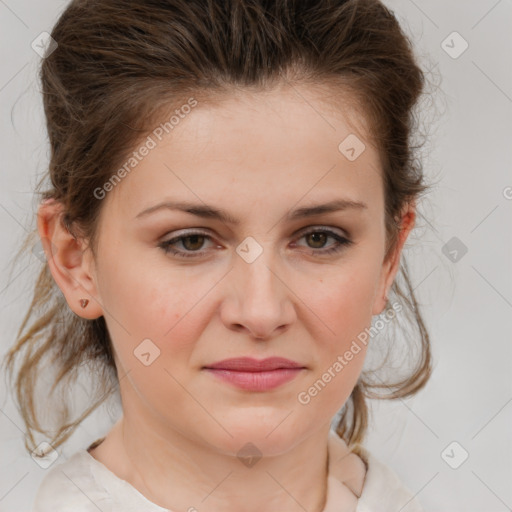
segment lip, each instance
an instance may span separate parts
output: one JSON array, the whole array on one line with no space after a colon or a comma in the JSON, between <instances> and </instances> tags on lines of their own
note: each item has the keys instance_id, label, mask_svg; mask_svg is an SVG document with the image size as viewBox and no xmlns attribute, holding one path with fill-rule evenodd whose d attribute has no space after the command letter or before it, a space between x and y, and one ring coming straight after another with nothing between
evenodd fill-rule
<instances>
[{"instance_id":1,"label":"lip","mask_svg":"<svg viewBox=\"0 0 512 512\"><path fill-rule=\"evenodd\" d=\"M298 376L305 367L299 363L285 358L277 357L273 357L261 360L244 357L228 359L203 367L203 369L214 375L214 376L239 388L252 391L267 391L278 387Z\"/></svg>"},{"instance_id":2,"label":"lip","mask_svg":"<svg viewBox=\"0 0 512 512\"><path fill-rule=\"evenodd\" d=\"M216 363L205 366L206 369L210 369L227 370L245 372L259 372L270 371L280 369L291 369L304 368L302 365L294 361L280 357L272 357L261 360L248 357L242 357L223 360Z\"/></svg>"}]
</instances>

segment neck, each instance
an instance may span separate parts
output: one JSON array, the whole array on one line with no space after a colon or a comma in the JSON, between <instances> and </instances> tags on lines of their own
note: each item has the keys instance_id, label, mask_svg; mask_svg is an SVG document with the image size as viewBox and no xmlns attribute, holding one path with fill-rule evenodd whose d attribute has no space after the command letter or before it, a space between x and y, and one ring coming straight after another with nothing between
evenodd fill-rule
<instances>
[{"instance_id":1,"label":"neck","mask_svg":"<svg viewBox=\"0 0 512 512\"><path fill-rule=\"evenodd\" d=\"M328 454L328 436L330 425L328 424L283 453L258 459L242 458L235 453L222 453L201 439L193 439L179 432L166 430L165 435L141 421L128 422L123 416L109 434L117 445L111 449L116 455L118 467L113 470L151 501L164 508L194 512L206 508L211 512L232 512L243 510L247 512L281 512L285 510L289 512L321 512L325 507L327 488ZM142 417L130 414L131 418Z\"/></svg>"}]
</instances>

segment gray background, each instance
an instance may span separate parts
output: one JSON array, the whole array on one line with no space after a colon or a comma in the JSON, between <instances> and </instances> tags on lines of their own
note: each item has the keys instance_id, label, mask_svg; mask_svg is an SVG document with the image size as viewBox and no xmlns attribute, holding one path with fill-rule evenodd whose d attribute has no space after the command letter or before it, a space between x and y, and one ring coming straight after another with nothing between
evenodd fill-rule
<instances>
[{"instance_id":1,"label":"gray background","mask_svg":"<svg viewBox=\"0 0 512 512\"><path fill-rule=\"evenodd\" d=\"M395 471L428 511L499 512L512 509L512 357L512 285L511 272L512 204L511 141L512 87L511 45L512 1L389 0L384 3L393 9L414 43L423 67L441 76L436 102L425 106L424 117L430 120L430 140L425 147L424 164L427 175L441 182L419 209L418 227L404 250L412 267L412 280L431 335L434 357L434 373L427 387L413 398L387 402L372 401L372 424L366 446ZM40 260L30 255L21 267L10 273L9 262L33 219L36 205L32 191L49 158L36 73L40 58L31 48L31 42L43 31L49 31L67 2L54 0L0 0L1 53L0 90L0 130L2 145L0 200L0 226L2 230L0 292L1 357L11 344L30 300L31 286ZM47 470L40 467L23 448L23 423L1 378L0 417L0 511L29 510L38 485ZM103 408L84 422L65 446L58 449L60 462L105 433L119 410ZM456 30L470 46L455 59L443 49L443 41ZM466 247L468 252L456 262L445 255L446 249ZM461 48L461 39L447 39L454 52ZM458 464L466 451L470 457L456 469L450 467Z\"/></svg>"}]
</instances>

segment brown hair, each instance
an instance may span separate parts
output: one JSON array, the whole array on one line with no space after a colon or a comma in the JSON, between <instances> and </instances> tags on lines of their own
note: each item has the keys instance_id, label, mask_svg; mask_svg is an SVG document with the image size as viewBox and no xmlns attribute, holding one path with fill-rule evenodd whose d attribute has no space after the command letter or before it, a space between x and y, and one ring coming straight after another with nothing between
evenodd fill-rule
<instances>
[{"instance_id":1,"label":"brown hair","mask_svg":"<svg viewBox=\"0 0 512 512\"><path fill-rule=\"evenodd\" d=\"M425 85L425 76L415 60L411 44L392 12L377 0L172 0L72 0L50 33L59 46L42 60L40 77L51 152L48 172L36 186L42 199L53 198L63 204L62 221L69 231L89 241L93 254L102 203L93 192L107 182L138 141L152 129L164 110L171 111L192 96L206 100L239 89L267 90L278 83L325 85L335 94L330 99L340 104L347 90L368 122L369 137L374 141L382 161L388 255L394 249L401 226L397 223L403 208L428 190L412 138L418 125L415 110ZM62 444L91 412L116 391L117 376L109 334L103 317L91 321L77 316L69 308L44 261L35 286L32 302L19 330L16 342L5 358L27 433L25 444L28 451L37 446L32 432L43 432L54 448ZM409 278L403 255L400 268L407 290L402 290L396 278L390 293L404 306L403 315L418 327L419 350L419 354L409 374L393 382L372 381L364 370L340 414L336 432L358 453L368 424L367 397L388 399L408 396L423 388L431 373L430 341ZM60 411L56 433L41 425L34 395L52 368L50 397L58 386L73 391L83 365L99 385L88 406L78 417L71 418L69 396L51 402L52 418ZM17 255L38 238L34 229ZM51 183L40 193L47 176ZM388 389L388 394L376 394L377 389ZM20 366L14 373L14 363L19 358Z\"/></svg>"}]
</instances>

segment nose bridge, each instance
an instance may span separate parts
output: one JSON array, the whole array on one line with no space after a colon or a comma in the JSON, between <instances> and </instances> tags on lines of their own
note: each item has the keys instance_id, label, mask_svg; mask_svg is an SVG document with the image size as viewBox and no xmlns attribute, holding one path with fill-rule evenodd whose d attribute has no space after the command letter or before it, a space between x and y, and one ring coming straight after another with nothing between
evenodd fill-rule
<instances>
[{"instance_id":1,"label":"nose bridge","mask_svg":"<svg viewBox=\"0 0 512 512\"><path fill-rule=\"evenodd\" d=\"M235 284L234 288L237 294L238 312L237 318L230 318L235 322L244 326L259 337L269 336L275 329L290 321L289 315L292 308L287 306L286 289L283 277L279 276L281 267L277 262L276 251L273 246L272 237L268 236L263 240L262 236L259 241L254 237L247 237L236 249L237 255L233 277Z\"/></svg>"},{"instance_id":2,"label":"nose bridge","mask_svg":"<svg viewBox=\"0 0 512 512\"><path fill-rule=\"evenodd\" d=\"M262 236L257 241L255 237L249 236L237 247L236 251L239 257L237 264L241 270L237 278L243 283L245 299L255 301L264 300L268 303L277 300L278 291L276 282L277 278L275 274L275 251L272 245L272 240L269 235L264 241Z\"/></svg>"}]
</instances>

